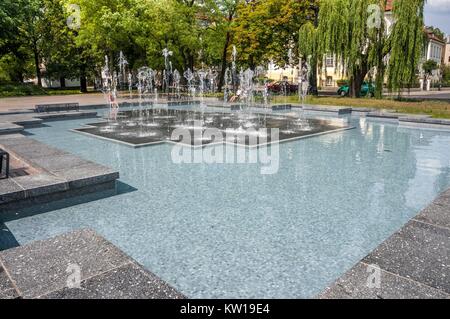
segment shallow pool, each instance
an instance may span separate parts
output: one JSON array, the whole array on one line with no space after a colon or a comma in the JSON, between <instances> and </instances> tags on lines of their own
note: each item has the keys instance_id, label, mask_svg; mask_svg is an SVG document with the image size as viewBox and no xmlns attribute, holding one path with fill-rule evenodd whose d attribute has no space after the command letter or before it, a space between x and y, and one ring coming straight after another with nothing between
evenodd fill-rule
<instances>
[{"instance_id":1,"label":"shallow pool","mask_svg":"<svg viewBox=\"0 0 450 319\"><path fill-rule=\"evenodd\" d=\"M174 164L171 159L172 145L164 144L136 149L68 131L96 121L87 119L46 123L47 127L26 130L35 139L120 171L122 184L118 195L105 197L98 194L40 206L0 216L0 220L6 225L20 244L53 236L78 228L93 228L147 268L188 296L195 298L290 298L313 297L340 276L414 216L450 185L450 132L403 128L391 123L352 117L350 122L356 129L280 144L280 168L277 174L262 176L259 164Z\"/></svg>"}]
</instances>

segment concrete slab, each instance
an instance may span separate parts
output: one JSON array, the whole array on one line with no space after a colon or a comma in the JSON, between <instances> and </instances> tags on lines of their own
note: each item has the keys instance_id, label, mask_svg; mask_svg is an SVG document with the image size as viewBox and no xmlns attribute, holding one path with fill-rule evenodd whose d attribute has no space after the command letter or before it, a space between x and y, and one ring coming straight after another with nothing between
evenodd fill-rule
<instances>
[{"instance_id":1,"label":"concrete slab","mask_svg":"<svg viewBox=\"0 0 450 319\"><path fill-rule=\"evenodd\" d=\"M18 297L18 295L13 285L2 266L0 264L0 299L14 299Z\"/></svg>"},{"instance_id":2,"label":"concrete slab","mask_svg":"<svg viewBox=\"0 0 450 319\"><path fill-rule=\"evenodd\" d=\"M410 221L407 225L381 245L362 261L367 264L375 264L388 272L402 276L441 290L450 294L450 251L450 229L441 228L415 221Z\"/></svg>"},{"instance_id":3,"label":"concrete slab","mask_svg":"<svg viewBox=\"0 0 450 319\"><path fill-rule=\"evenodd\" d=\"M68 154L56 148L51 147L37 141L30 139L27 143L23 143L13 144L8 145L8 150L13 153L22 158L25 162L29 162L31 160L44 157L50 158L51 157L63 155Z\"/></svg>"},{"instance_id":4,"label":"concrete slab","mask_svg":"<svg viewBox=\"0 0 450 319\"><path fill-rule=\"evenodd\" d=\"M426 117L422 116L408 116L404 117L399 117L399 121L401 122L427 124L441 125L445 125L450 126L450 120L440 119L431 118L430 116Z\"/></svg>"},{"instance_id":5,"label":"concrete slab","mask_svg":"<svg viewBox=\"0 0 450 319\"><path fill-rule=\"evenodd\" d=\"M348 107L325 106L310 105L305 105L302 110L309 111L329 112L340 114L338 115L351 114L352 112L352 108Z\"/></svg>"},{"instance_id":6,"label":"concrete slab","mask_svg":"<svg viewBox=\"0 0 450 319\"><path fill-rule=\"evenodd\" d=\"M154 275L145 271L138 265L131 263L126 265L92 278L86 280L81 283L81 288L70 289L66 288L49 294L42 297L42 299L184 299L185 297L160 279Z\"/></svg>"},{"instance_id":7,"label":"concrete slab","mask_svg":"<svg viewBox=\"0 0 450 319\"><path fill-rule=\"evenodd\" d=\"M20 200L25 198L25 192L23 188L22 188L16 183L11 179L3 179L1 180L0 181L0 204L3 204L8 203L14 201Z\"/></svg>"},{"instance_id":8,"label":"concrete slab","mask_svg":"<svg viewBox=\"0 0 450 319\"><path fill-rule=\"evenodd\" d=\"M414 218L415 220L423 222L441 227L445 227L450 229L450 192L446 192L440 196L429 206L422 211L419 215Z\"/></svg>"},{"instance_id":9,"label":"concrete slab","mask_svg":"<svg viewBox=\"0 0 450 319\"><path fill-rule=\"evenodd\" d=\"M114 246L91 230L82 230L59 236L49 240L39 241L23 246L0 252L0 259L14 281L20 294L25 298L33 298L45 295L55 291L60 290L67 286L70 267L79 267L81 280L85 280L91 277L96 276L129 263L129 258Z\"/></svg>"},{"instance_id":10,"label":"concrete slab","mask_svg":"<svg viewBox=\"0 0 450 319\"><path fill-rule=\"evenodd\" d=\"M0 122L0 134L7 134L16 133L20 132L24 130L23 126L6 122Z\"/></svg>"},{"instance_id":11,"label":"concrete slab","mask_svg":"<svg viewBox=\"0 0 450 319\"><path fill-rule=\"evenodd\" d=\"M395 275L381 269L380 275L379 288L368 284L372 284L370 276L373 272L373 268L366 264L360 262L317 297L320 299L449 299L449 295L441 291L406 278Z\"/></svg>"},{"instance_id":12,"label":"concrete slab","mask_svg":"<svg viewBox=\"0 0 450 319\"><path fill-rule=\"evenodd\" d=\"M65 179L69 184L69 188L79 188L87 186L94 184L99 184L117 180L120 177L118 172L104 166L92 163L87 165L72 168L64 169L58 171L54 171L55 174L60 177Z\"/></svg>"},{"instance_id":13,"label":"concrete slab","mask_svg":"<svg viewBox=\"0 0 450 319\"><path fill-rule=\"evenodd\" d=\"M79 230L47 240L34 242L30 244L0 252L0 262L8 273L11 281L2 280L2 274L0 271L0 298L6 298L10 296L23 298L60 299L180 299L185 297L158 277L146 270L112 244L91 230ZM70 287L68 283L73 283L72 276L79 276L80 284L79 288ZM16 294L11 291L11 282L13 282Z\"/></svg>"},{"instance_id":14,"label":"concrete slab","mask_svg":"<svg viewBox=\"0 0 450 319\"><path fill-rule=\"evenodd\" d=\"M376 112L371 112L366 115L366 117L373 118L391 119L393 119L398 120L401 115L400 115L396 113L391 113L375 111Z\"/></svg>"},{"instance_id":15,"label":"concrete slab","mask_svg":"<svg viewBox=\"0 0 450 319\"><path fill-rule=\"evenodd\" d=\"M14 178L14 181L19 185L25 190L25 198L28 198L40 196L58 192L67 191L69 188L69 184L64 180L55 176L45 173L40 174L23 176Z\"/></svg>"},{"instance_id":16,"label":"concrete slab","mask_svg":"<svg viewBox=\"0 0 450 319\"><path fill-rule=\"evenodd\" d=\"M19 133L20 134L12 134L0 135L0 145L3 145L8 146L20 144L22 145L32 143L34 142L34 140L27 137Z\"/></svg>"},{"instance_id":17,"label":"concrete slab","mask_svg":"<svg viewBox=\"0 0 450 319\"><path fill-rule=\"evenodd\" d=\"M40 113L35 117L44 120L48 120L65 119L72 118L89 117L93 117L97 116L97 112L93 111L75 111L71 112L56 112L44 113Z\"/></svg>"},{"instance_id":18,"label":"concrete slab","mask_svg":"<svg viewBox=\"0 0 450 319\"><path fill-rule=\"evenodd\" d=\"M90 165L94 164L94 163L80 158L76 156L51 149L50 148L48 156L47 154L40 156L35 156L35 152L31 158L32 164L40 167L50 172L60 171L62 170L71 169L76 167Z\"/></svg>"}]
</instances>

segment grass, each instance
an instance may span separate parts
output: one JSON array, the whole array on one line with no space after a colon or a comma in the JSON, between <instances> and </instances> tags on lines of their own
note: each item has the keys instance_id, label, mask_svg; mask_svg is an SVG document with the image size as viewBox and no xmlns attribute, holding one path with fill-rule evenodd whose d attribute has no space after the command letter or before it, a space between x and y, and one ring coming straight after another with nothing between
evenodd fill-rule
<instances>
[{"instance_id":1,"label":"grass","mask_svg":"<svg viewBox=\"0 0 450 319\"><path fill-rule=\"evenodd\" d=\"M339 106L358 107L371 108L385 110L392 112L429 115L435 118L441 118L450 119L450 102L446 101L426 100L422 101L418 100L406 100L390 99L386 98L382 100L367 98L354 99L352 98L330 97L307 97L305 103L329 106ZM298 96L290 96L286 98L282 97L275 97L273 101L275 103L284 103L285 101L289 103L299 103Z\"/></svg>"},{"instance_id":2,"label":"grass","mask_svg":"<svg viewBox=\"0 0 450 319\"><path fill-rule=\"evenodd\" d=\"M32 96L55 95L61 95L80 94L79 89L51 89L41 88L35 85L31 84L0 84L0 97L15 97Z\"/></svg>"}]
</instances>

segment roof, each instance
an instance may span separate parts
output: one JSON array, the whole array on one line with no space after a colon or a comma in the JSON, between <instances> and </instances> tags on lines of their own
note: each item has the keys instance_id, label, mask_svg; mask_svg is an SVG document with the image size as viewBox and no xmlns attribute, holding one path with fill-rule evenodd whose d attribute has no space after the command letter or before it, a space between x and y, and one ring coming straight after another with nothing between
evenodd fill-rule
<instances>
[{"instance_id":1,"label":"roof","mask_svg":"<svg viewBox=\"0 0 450 319\"><path fill-rule=\"evenodd\" d=\"M446 41L440 38L433 33L431 29L426 28L425 31L427 35L428 40L433 40L442 44L443 45L445 45Z\"/></svg>"}]
</instances>

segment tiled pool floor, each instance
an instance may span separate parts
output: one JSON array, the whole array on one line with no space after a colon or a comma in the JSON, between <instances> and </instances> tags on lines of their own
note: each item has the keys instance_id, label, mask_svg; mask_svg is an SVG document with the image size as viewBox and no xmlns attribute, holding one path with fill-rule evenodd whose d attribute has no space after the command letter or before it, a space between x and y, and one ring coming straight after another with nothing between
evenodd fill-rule
<instances>
[{"instance_id":1,"label":"tiled pool floor","mask_svg":"<svg viewBox=\"0 0 450 319\"><path fill-rule=\"evenodd\" d=\"M101 198L95 195L2 215L0 217L20 244L49 237L80 228L92 228L185 295L196 298L290 298L313 297L344 273L407 222L450 185L450 132L402 128L393 124L353 117L350 124L358 129L280 144L280 169L276 175L261 175L258 164L174 164L171 159L171 144L135 149L70 132L93 119L46 123L47 127L26 130L35 139L120 171L122 181L131 191Z\"/></svg>"}]
</instances>

